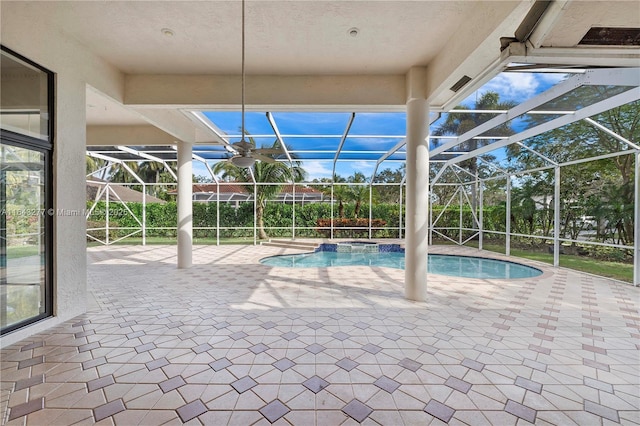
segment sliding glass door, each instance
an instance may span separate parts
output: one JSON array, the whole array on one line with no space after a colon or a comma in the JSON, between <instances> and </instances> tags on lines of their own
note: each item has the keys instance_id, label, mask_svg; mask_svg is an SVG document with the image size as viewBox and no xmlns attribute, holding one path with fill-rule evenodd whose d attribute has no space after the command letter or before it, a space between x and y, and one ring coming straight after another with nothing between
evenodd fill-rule
<instances>
[{"instance_id":1,"label":"sliding glass door","mask_svg":"<svg viewBox=\"0 0 640 426\"><path fill-rule=\"evenodd\" d=\"M52 87L53 79L52 74L3 47L1 52L0 125L0 323L2 335L52 314L52 229L54 212L51 199L52 184L51 171L52 137L51 115L53 103Z\"/></svg>"}]
</instances>

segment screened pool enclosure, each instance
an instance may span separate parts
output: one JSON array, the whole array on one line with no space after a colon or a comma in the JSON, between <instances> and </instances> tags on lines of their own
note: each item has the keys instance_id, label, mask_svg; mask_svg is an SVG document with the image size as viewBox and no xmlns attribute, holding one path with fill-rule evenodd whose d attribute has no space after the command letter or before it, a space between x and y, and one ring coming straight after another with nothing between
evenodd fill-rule
<instances>
[{"instance_id":1,"label":"screened pool enclosure","mask_svg":"<svg viewBox=\"0 0 640 426\"><path fill-rule=\"evenodd\" d=\"M429 115L429 172L429 243L500 247L508 256L513 248L553 253L553 265L558 266L563 253L634 264L633 284L640 284L639 176L640 142L640 72L635 68L611 68L543 67L510 63L504 71L449 109ZM193 229L195 242L219 243L227 239L243 239L255 244L265 238L325 238L402 239L405 235L405 113L397 111L371 112L248 112L246 128L253 146L270 150L267 156L290 171L276 181L265 180L264 169L274 163L259 161L242 175L229 172L227 160L236 154L232 144L240 140L240 112L225 111L183 111L210 131L213 142L193 146L193 172L208 189L204 192L193 191ZM115 140L113 146L87 146L88 180L99 189L90 195L87 206L88 240L106 245L133 239L145 245L150 237L175 238L176 147L167 145L119 146ZM124 201L117 191L125 186L139 193L137 201ZM535 82L537 90L521 90L518 81Z\"/></svg>"}]
</instances>

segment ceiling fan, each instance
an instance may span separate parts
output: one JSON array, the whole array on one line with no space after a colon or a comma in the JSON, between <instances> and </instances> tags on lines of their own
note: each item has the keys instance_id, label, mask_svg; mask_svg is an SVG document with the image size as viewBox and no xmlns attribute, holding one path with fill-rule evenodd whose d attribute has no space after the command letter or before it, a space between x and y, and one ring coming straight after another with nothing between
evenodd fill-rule
<instances>
[{"instance_id":1,"label":"ceiling fan","mask_svg":"<svg viewBox=\"0 0 640 426\"><path fill-rule=\"evenodd\" d=\"M249 168L253 166L256 160L271 163L277 161L272 157L263 154L282 154L284 151L273 148L255 148L254 144L245 140L246 131L245 124L245 0L242 0L242 42L241 46L242 54L242 66L241 71L242 83L241 106L242 104L241 117L242 121L241 128L241 140L230 145L231 150L235 151L235 155L228 160L237 167L245 168Z\"/></svg>"},{"instance_id":2,"label":"ceiling fan","mask_svg":"<svg viewBox=\"0 0 640 426\"><path fill-rule=\"evenodd\" d=\"M276 161L273 157L263 154L283 154L282 149L272 148L255 148L253 144L244 140L244 135L241 141L231 144L230 147L237 153L232 157L230 159L231 163L239 167L247 168L253 166L256 160L257 160L269 163L273 163Z\"/></svg>"}]
</instances>

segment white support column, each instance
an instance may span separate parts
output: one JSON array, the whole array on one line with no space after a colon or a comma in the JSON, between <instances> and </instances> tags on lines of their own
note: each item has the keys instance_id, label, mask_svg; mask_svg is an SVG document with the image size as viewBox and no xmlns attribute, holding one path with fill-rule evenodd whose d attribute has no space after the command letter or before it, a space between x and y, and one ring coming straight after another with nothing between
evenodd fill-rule
<instances>
[{"instance_id":1,"label":"white support column","mask_svg":"<svg viewBox=\"0 0 640 426\"><path fill-rule=\"evenodd\" d=\"M478 215L477 213L478 220L478 224L479 242L478 246L479 250L483 250L483 216L484 204L483 206L484 198L483 200L484 194L484 181L480 179L479 186L479 196Z\"/></svg>"},{"instance_id":2,"label":"white support column","mask_svg":"<svg viewBox=\"0 0 640 426\"><path fill-rule=\"evenodd\" d=\"M434 187L432 186L430 187L429 196L429 207L428 238L428 244L429 246L433 245L433 214L432 201L431 203L432 198L431 198Z\"/></svg>"},{"instance_id":3,"label":"white support column","mask_svg":"<svg viewBox=\"0 0 640 426\"><path fill-rule=\"evenodd\" d=\"M463 193L464 189L462 185L459 185L459 245L462 245L463 237Z\"/></svg>"},{"instance_id":4,"label":"white support column","mask_svg":"<svg viewBox=\"0 0 640 426\"><path fill-rule=\"evenodd\" d=\"M505 255L510 256L511 219L511 175L507 175L506 186L506 208L505 229L506 233L505 242Z\"/></svg>"},{"instance_id":5,"label":"white support column","mask_svg":"<svg viewBox=\"0 0 640 426\"><path fill-rule=\"evenodd\" d=\"M407 154L406 225L405 266L405 297L411 300L425 301L427 297L427 270L429 215L428 195L429 191L429 169L428 122L429 108L424 96L424 90L423 69L413 67L407 75L408 84L407 109L407 127L406 146Z\"/></svg>"},{"instance_id":6,"label":"white support column","mask_svg":"<svg viewBox=\"0 0 640 426\"><path fill-rule=\"evenodd\" d=\"M177 150L178 184L178 191L177 203L178 207L177 242L177 267L181 269L192 267L192 224L193 222L192 209L193 202L192 197L192 144L185 142L179 142Z\"/></svg>"},{"instance_id":7,"label":"white support column","mask_svg":"<svg viewBox=\"0 0 640 426\"><path fill-rule=\"evenodd\" d=\"M402 239L402 234L403 236L402 230L402 226L403 222L402 218L403 216L403 205L402 198L403 200L402 191L402 182L399 187L399 227L398 231L399 231L398 235L399 239Z\"/></svg>"},{"instance_id":8,"label":"white support column","mask_svg":"<svg viewBox=\"0 0 640 426\"><path fill-rule=\"evenodd\" d=\"M257 183L253 177L254 182L253 183L254 189L253 194L254 202L254 206L253 210L254 214L253 227L253 246L257 245Z\"/></svg>"},{"instance_id":9,"label":"white support column","mask_svg":"<svg viewBox=\"0 0 640 426\"><path fill-rule=\"evenodd\" d=\"M296 198L295 181L293 181L292 184L292 192L293 196L292 207L292 239L295 239L295 234L296 214Z\"/></svg>"},{"instance_id":10,"label":"white support column","mask_svg":"<svg viewBox=\"0 0 640 426\"><path fill-rule=\"evenodd\" d=\"M143 182L142 188L143 186L142 197L142 216L141 220L142 234L142 245L145 246L146 244L146 186Z\"/></svg>"},{"instance_id":11,"label":"white support column","mask_svg":"<svg viewBox=\"0 0 640 426\"><path fill-rule=\"evenodd\" d=\"M220 185L217 179L216 182L216 245L219 246L220 244Z\"/></svg>"},{"instance_id":12,"label":"white support column","mask_svg":"<svg viewBox=\"0 0 640 426\"><path fill-rule=\"evenodd\" d=\"M106 192L105 209L105 245L109 245L110 244L110 240L109 236L110 232L110 213L109 215L110 207L109 203L111 187L110 189L110 184L109 182L106 184L107 188Z\"/></svg>"},{"instance_id":13,"label":"white support column","mask_svg":"<svg viewBox=\"0 0 640 426\"><path fill-rule=\"evenodd\" d=\"M559 267L560 243L559 239L560 233L560 167L556 166L554 176L554 252L553 267Z\"/></svg>"},{"instance_id":14,"label":"white support column","mask_svg":"<svg viewBox=\"0 0 640 426\"><path fill-rule=\"evenodd\" d=\"M372 182L369 186L369 221L368 238L372 240Z\"/></svg>"},{"instance_id":15,"label":"white support column","mask_svg":"<svg viewBox=\"0 0 640 426\"><path fill-rule=\"evenodd\" d=\"M330 239L334 239L334 225L333 227L334 219L334 181L334 177L332 177L331 188L331 195L330 206L331 210L330 229Z\"/></svg>"},{"instance_id":16,"label":"white support column","mask_svg":"<svg viewBox=\"0 0 640 426\"><path fill-rule=\"evenodd\" d=\"M635 286L640 286L640 151L636 151L635 158L635 180L634 203L634 271L633 282Z\"/></svg>"}]
</instances>

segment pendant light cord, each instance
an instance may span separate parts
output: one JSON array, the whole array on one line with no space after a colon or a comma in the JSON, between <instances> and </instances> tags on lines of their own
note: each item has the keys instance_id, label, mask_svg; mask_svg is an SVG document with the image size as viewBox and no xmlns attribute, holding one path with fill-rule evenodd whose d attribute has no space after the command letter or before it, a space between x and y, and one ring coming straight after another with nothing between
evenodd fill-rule
<instances>
[{"instance_id":1,"label":"pendant light cord","mask_svg":"<svg viewBox=\"0 0 640 426\"><path fill-rule=\"evenodd\" d=\"M242 34L241 49L242 53L241 66L241 75L242 81L241 98L242 96L241 105L242 109L241 114L241 121L242 119L241 128L242 134L241 141L245 141L244 136L245 138L245 0L242 0Z\"/></svg>"}]
</instances>

